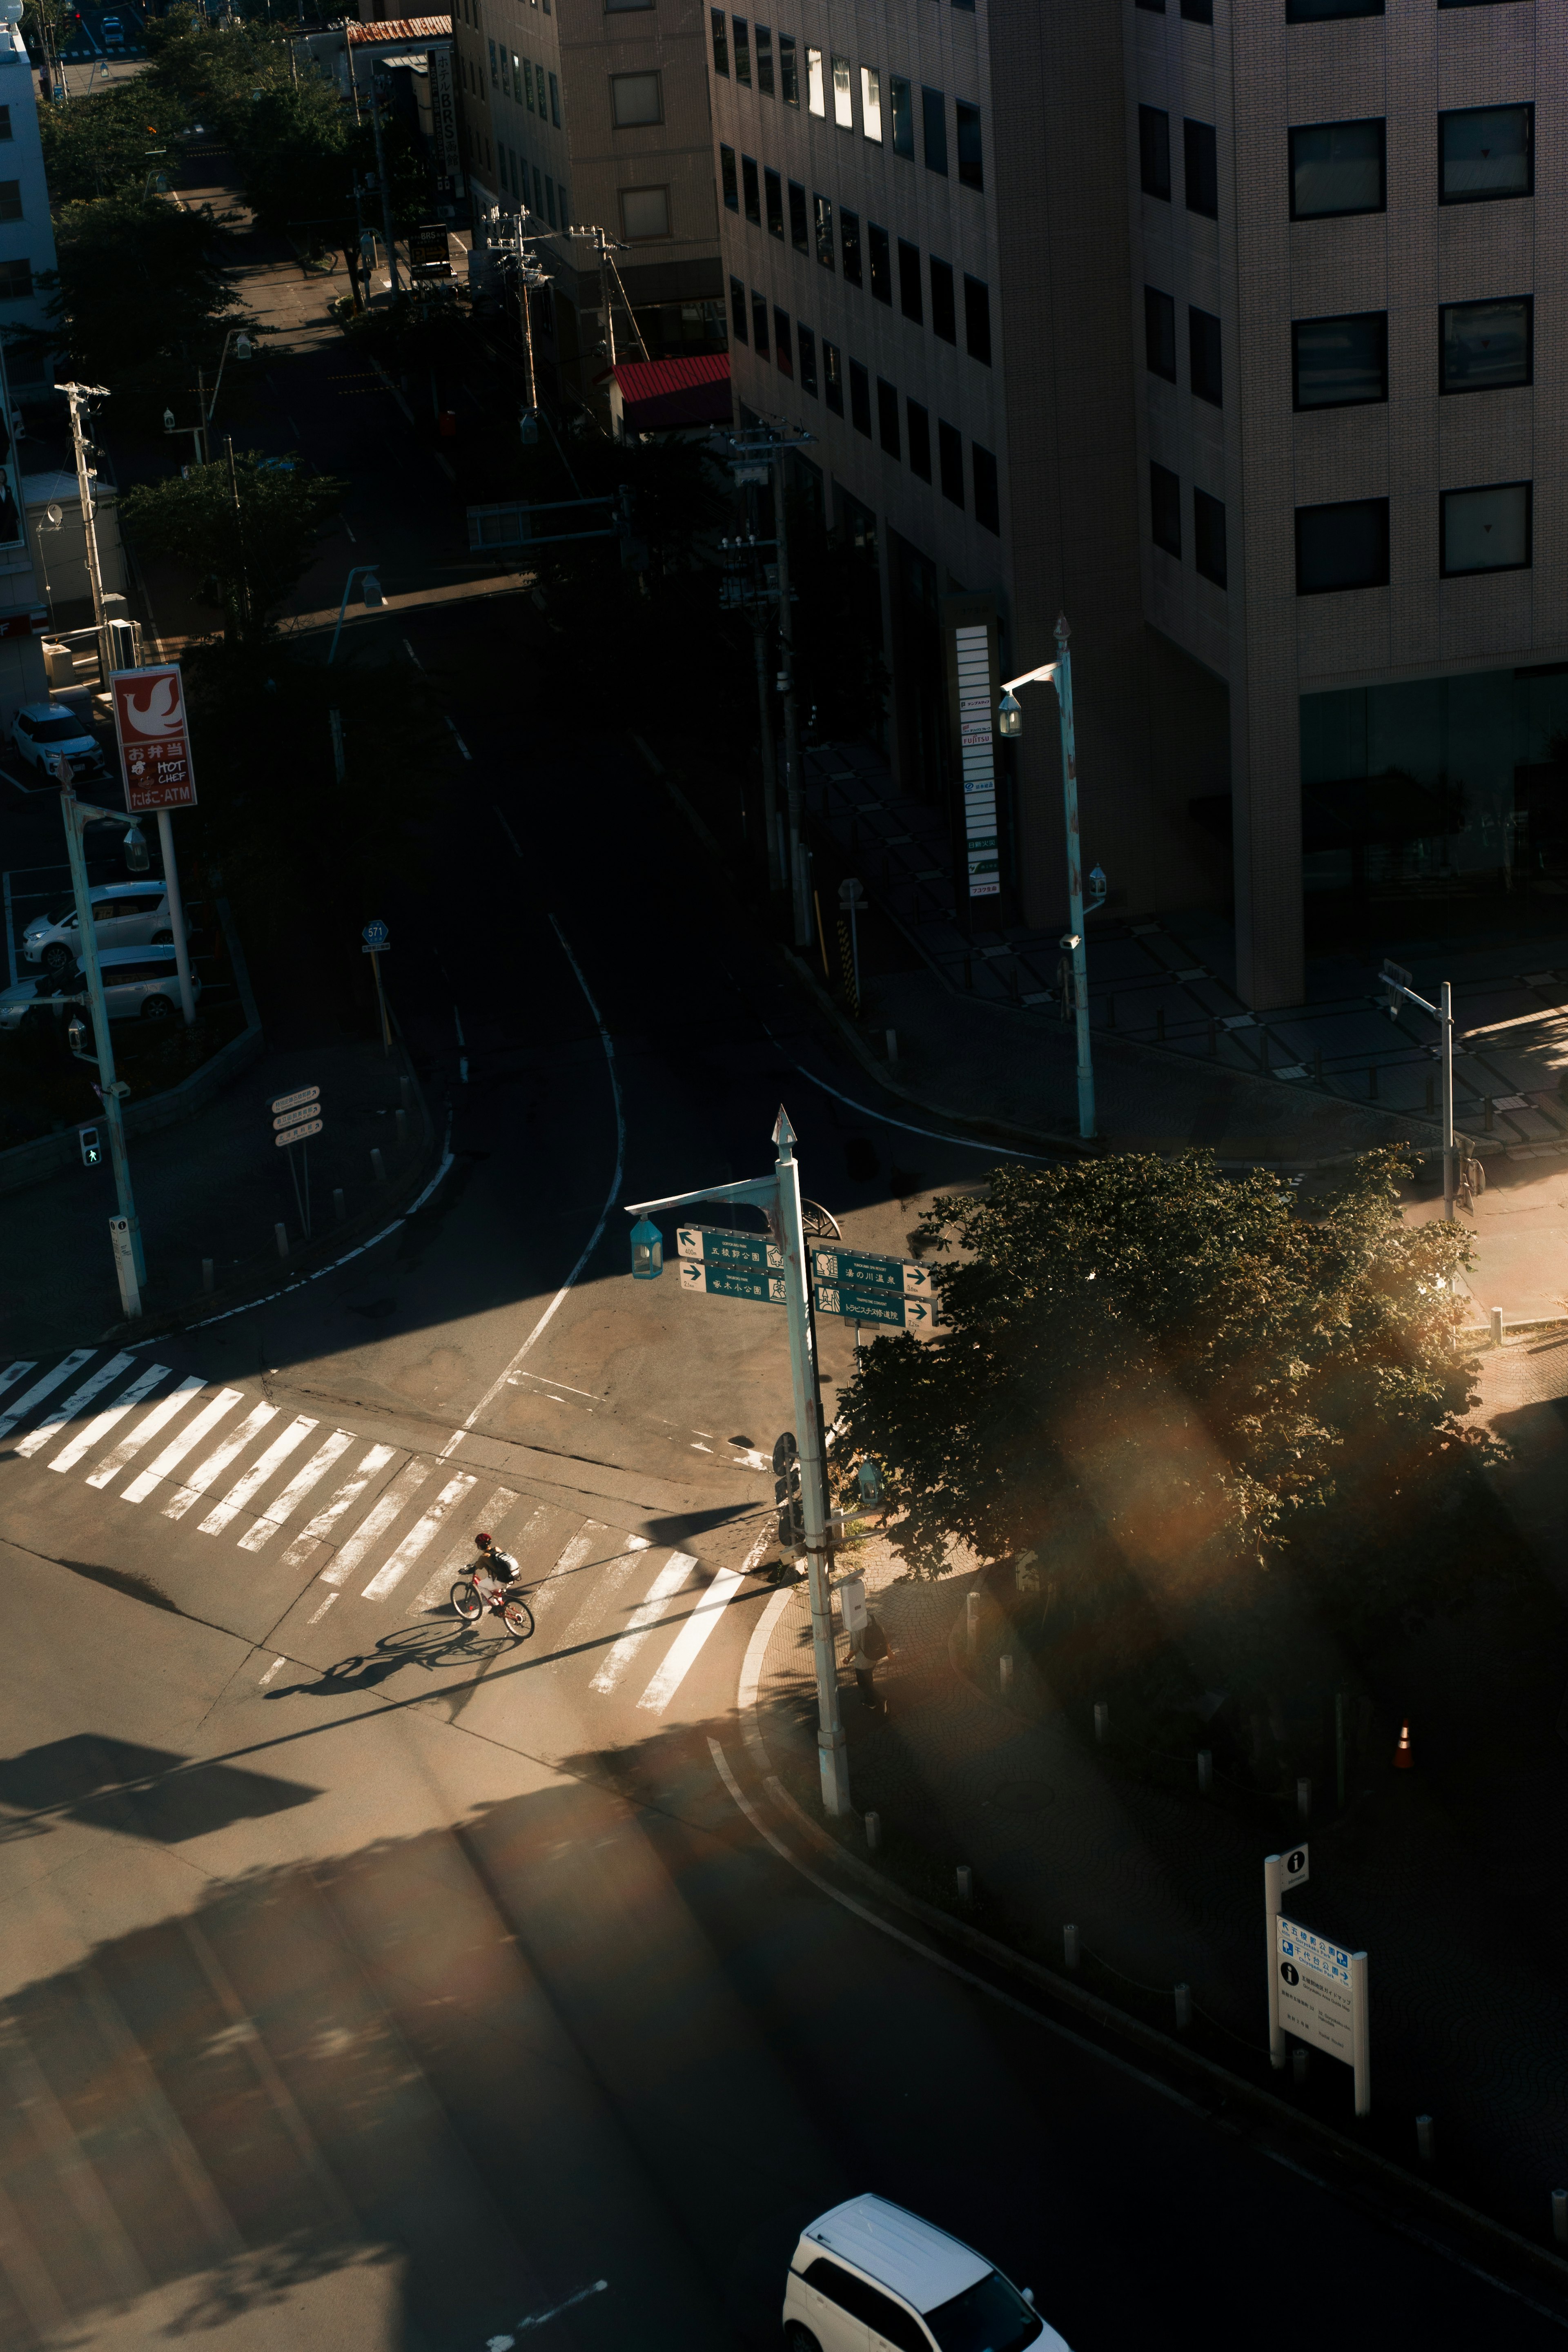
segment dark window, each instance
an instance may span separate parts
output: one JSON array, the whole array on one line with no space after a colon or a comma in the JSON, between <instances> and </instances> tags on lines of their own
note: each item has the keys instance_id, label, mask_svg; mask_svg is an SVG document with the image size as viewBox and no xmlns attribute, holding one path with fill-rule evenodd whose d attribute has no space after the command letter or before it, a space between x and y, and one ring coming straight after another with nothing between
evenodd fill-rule
<instances>
[{"instance_id":1,"label":"dark window","mask_svg":"<svg viewBox=\"0 0 1568 2352\"><path fill-rule=\"evenodd\" d=\"M732 20L735 78L742 84L750 88L752 81L751 61L747 21L736 16Z\"/></svg>"},{"instance_id":2,"label":"dark window","mask_svg":"<svg viewBox=\"0 0 1568 2352\"><path fill-rule=\"evenodd\" d=\"M1376 212L1385 209L1384 123L1380 118L1301 127L1289 131L1291 218L1301 219Z\"/></svg>"},{"instance_id":3,"label":"dark window","mask_svg":"<svg viewBox=\"0 0 1568 2352\"><path fill-rule=\"evenodd\" d=\"M911 86L908 78L896 75L889 75L889 109L891 120L891 144L894 154L912 161L914 155L914 131Z\"/></svg>"},{"instance_id":4,"label":"dark window","mask_svg":"<svg viewBox=\"0 0 1568 2352\"><path fill-rule=\"evenodd\" d=\"M754 26L756 57L757 84L760 94L774 95L773 42L771 29L759 23Z\"/></svg>"},{"instance_id":5,"label":"dark window","mask_svg":"<svg viewBox=\"0 0 1568 2352\"><path fill-rule=\"evenodd\" d=\"M712 36L712 51L714 70L718 74L729 79L730 68L725 11L715 8L710 11Z\"/></svg>"},{"instance_id":6,"label":"dark window","mask_svg":"<svg viewBox=\"0 0 1568 2352\"><path fill-rule=\"evenodd\" d=\"M1221 323L1216 316L1189 306L1189 358L1190 385L1194 395L1217 406L1222 405L1222 364Z\"/></svg>"},{"instance_id":7,"label":"dark window","mask_svg":"<svg viewBox=\"0 0 1568 2352\"><path fill-rule=\"evenodd\" d=\"M871 432L869 378L865 366L851 360L849 363L850 415L853 427L869 438Z\"/></svg>"},{"instance_id":8,"label":"dark window","mask_svg":"<svg viewBox=\"0 0 1568 2352\"><path fill-rule=\"evenodd\" d=\"M865 2320L869 2329L899 2352L930 2352L930 2339L916 2318L873 2286L861 2285L858 2315Z\"/></svg>"},{"instance_id":9,"label":"dark window","mask_svg":"<svg viewBox=\"0 0 1568 2352\"><path fill-rule=\"evenodd\" d=\"M557 77L552 71L549 76L552 124L555 127L561 127L562 123Z\"/></svg>"},{"instance_id":10,"label":"dark window","mask_svg":"<svg viewBox=\"0 0 1568 2352\"><path fill-rule=\"evenodd\" d=\"M742 155L742 173L745 216L754 224L760 226L762 219L760 186L758 167L754 159Z\"/></svg>"},{"instance_id":11,"label":"dark window","mask_svg":"<svg viewBox=\"0 0 1568 2352\"><path fill-rule=\"evenodd\" d=\"M1442 546L1441 568L1444 576L1460 576L1484 572L1526 568L1531 563L1531 485L1526 481L1445 492L1441 500Z\"/></svg>"},{"instance_id":12,"label":"dark window","mask_svg":"<svg viewBox=\"0 0 1568 2352\"><path fill-rule=\"evenodd\" d=\"M1203 25L1212 26L1214 21L1213 0L1181 0L1180 13L1183 19Z\"/></svg>"},{"instance_id":13,"label":"dark window","mask_svg":"<svg viewBox=\"0 0 1568 2352\"><path fill-rule=\"evenodd\" d=\"M999 535L1000 528L997 468L994 455L979 445L972 443L971 449L974 511L976 519L985 529Z\"/></svg>"},{"instance_id":14,"label":"dark window","mask_svg":"<svg viewBox=\"0 0 1568 2352\"><path fill-rule=\"evenodd\" d=\"M1317 22L1342 18L1381 16L1384 13L1384 0L1287 0L1286 19L1288 24ZM1446 0L1439 0L1439 5L1446 5Z\"/></svg>"},{"instance_id":15,"label":"dark window","mask_svg":"<svg viewBox=\"0 0 1568 2352\"><path fill-rule=\"evenodd\" d=\"M1384 498L1298 508L1295 518L1298 595L1385 585L1389 579L1389 504Z\"/></svg>"},{"instance_id":16,"label":"dark window","mask_svg":"<svg viewBox=\"0 0 1568 2352\"><path fill-rule=\"evenodd\" d=\"M969 354L989 366L992 357L988 286L965 273L963 281L966 346Z\"/></svg>"},{"instance_id":17,"label":"dark window","mask_svg":"<svg viewBox=\"0 0 1568 2352\"><path fill-rule=\"evenodd\" d=\"M1149 371L1173 383L1177 382L1175 307L1173 297L1146 286L1144 292L1146 364Z\"/></svg>"},{"instance_id":18,"label":"dark window","mask_svg":"<svg viewBox=\"0 0 1568 2352\"><path fill-rule=\"evenodd\" d=\"M954 278L952 266L932 256L930 260L930 276L933 332L942 339L956 345L956 320Z\"/></svg>"},{"instance_id":19,"label":"dark window","mask_svg":"<svg viewBox=\"0 0 1568 2352\"><path fill-rule=\"evenodd\" d=\"M735 150L721 143L720 148L723 201L725 206L732 211L739 211L739 190Z\"/></svg>"},{"instance_id":20,"label":"dark window","mask_svg":"<svg viewBox=\"0 0 1568 2352\"><path fill-rule=\"evenodd\" d=\"M911 471L920 478L929 483L931 479L931 454L929 414L924 407L910 400L906 403L906 413L909 462Z\"/></svg>"},{"instance_id":21,"label":"dark window","mask_svg":"<svg viewBox=\"0 0 1568 2352\"><path fill-rule=\"evenodd\" d=\"M1455 393L1530 384L1532 381L1532 300L1527 297L1444 306L1440 311L1441 392Z\"/></svg>"},{"instance_id":22,"label":"dark window","mask_svg":"<svg viewBox=\"0 0 1568 2352\"><path fill-rule=\"evenodd\" d=\"M792 181L788 184L788 203L791 243L799 253L809 256L811 249L805 190L802 184Z\"/></svg>"},{"instance_id":23,"label":"dark window","mask_svg":"<svg viewBox=\"0 0 1568 2352\"><path fill-rule=\"evenodd\" d=\"M900 305L903 315L917 324L923 323L922 289L920 248L901 237L898 243L899 273Z\"/></svg>"},{"instance_id":24,"label":"dark window","mask_svg":"<svg viewBox=\"0 0 1568 2352\"><path fill-rule=\"evenodd\" d=\"M956 141L959 180L963 186L976 190L984 190L981 111L978 106L963 100L955 100Z\"/></svg>"},{"instance_id":25,"label":"dark window","mask_svg":"<svg viewBox=\"0 0 1568 2352\"><path fill-rule=\"evenodd\" d=\"M890 247L888 231L873 223L867 223L867 244L870 290L875 299L890 305L892 299Z\"/></svg>"},{"instance_id":26,"label":"dark window","mask_svg":"<svg viewBox=\"0 0 1568 2352\"><path fill-rule=\"evenodd\" d=\"M1294 405L1300 410L1382 402L1387 399L1386 314L1381 311L1292 322Z\"/></svg>"},{"instance_id":27,"label":"dark window","mask_svg":"<svg viewBox=\"0 0 1568 2352\"><path fill-rule=\"evenodd\" d=\"M835 266L832 201L818 194L814 194L813 204L816 257L819 263L831 270Z\"/></svg>"},{"instance_id":28,"label":"dark window","mask_svg":"<svg viewBox=\"0 0 1568 2352\"><path fill-rule=\"evenodd\" d=\"M949 168L945 96L941 90L921 86L922 108L923 160L927 169L946 175Z\"/></svg>"},{"instance_id":29,"label":"dark window","mask_svg":"<svg viewBox=\"0 0 1568 2352\"><path fill-rule=\"evenodd\" d=\"M818 2257L810 2263L805 2274L805 2283L831 2302L858 2316L860 2282L836 2263Z\"/></svg>"},{"instance_id":30,"label":"dark window","mask_svg":"<svg viewBox=\"0 0 1568 2352\"><path fill-rule=\"evenodd\" d=\"M778 369L787 376L794 376L791 329L789 314L776 304L773 309L774 357Z\"/></svg>"},{"instance_id":31,"label":"dark window","mask_svg":"<svg viewBox=\"0 0 1568 2352\"><path fill-rule=\"evenodd\" d=\"M766 223L769 233L783 241L784 234L783 185L780 173L773 169L765 169L763 175Z\"/></svg>"},{"instance_id":32,"label":"dark window","mask_svg":"<svg viewBox=\"0 0 1568 2352\"><path fill-rule=\"evenodd\" d=\"M9 105L0 106L0 142L8 142L14 137L11 121L11 110Z\"/></svg>"},{"instance_id":33,"label":"dark window","mask_svg":"<svg viewBox=\"0 0 1568 2352\"><path fill-rule=\"evenodd\" d=\"M1172 194L1169 117L1165 111L1144 106L1139 106L1139 123L1141 184L1144 194L1169 201Z\"/></svg>"},{"instance_id":34,"label":"dark window","mask_svg":"<svg viewBox=\"0 0 1568 2352\"><path fill-rule=\"evenodd\" d=\"M879 377L877 386L879 436L882 450L896 458L901 456L900 431L900 404L896 387Z\"/></svg>"},{"instance_id":35,"label":"dark window","mask_svg":"<svg viewBox=\"0 0 1568 2352\"><path fill-rule=\"evenodd\" d=\"M799 378L803 390L814 397L817 396L818 387L816 337L814 331L803 324L798 324L796 331L799 368Z\"/></svg>"},{"instance_id":36,"label":"dark window","mask_svg":"<svg viewBox=\"0 0 1568 2352\"><path fill-rule=\"evenodd\" d=\"M826 405L831 412L842 417L845 411L845 403L841 356L837 346L825 339L822 346Z\"/></svg>"},{"instance_id":37,"label":"dark window","mask_svg":"<svg viewBox=\"0 0 1568 2352\"><path fill-rule=\"evenodd\" d=\"M840 207L840 235L843 273L847 282L858 287L862 284L862 271L859 215L855 211Z\"/></svg>"},{"instance_id":38,"label":"dark window","mask_svg":"<svg viewBox=\"0 0 1568 2352\"><path fill-rule=\"evenodd\" d=\"M753 289L752 295L752 316L753 345L759 356L767 357L769 346L767 315L768 306L764 296Z\"/></svg>"},{"instance_id":39,"label":"dark window","mask_svg":"<svg viewBox=\"0 0 1568 2352\"><path fill-rule=\"evenodd\" d=\"M747 316L746 292L743 282L732 277L729 279L732 332L737 341L744 346L749 341Z\"/></svg>"},{"instance_id":40,"label":"dark window","mask_svg":"<svg viewBox=\"0 0 1568 2352\"><path fill-rule=\"evenodd\" d=\"M1165 0L1135 0L1136 6L1147 12L1163 15L1165 11Z\"/></svg>"},{"instance_id":41,"label":"dark window","mask_svg":"<svg viewBox=\"0 0 1568 2352\"><path fill-rule=\"evenodd\" d=\"M796 45L796 37L781 33L779 39L780 95L785 103L798 108L800 102Z\"/></svg>"},{"instance_id":42,"label":"dark window","mask_svg":"<svg viewBox=\"0 0 1568 2352\"><path fill-rule=\"evenodd\" d=\"M939 467L941 486L943 496L962 509L965 502L962 437L958 429L945 421L938 419Z\"/></svg>"},{"instance_id":43,"label":"dark window","mask_svg":"<svg viewBox=\"0 0 1568 2352\"><path fill-rule=\"evenodd\" d=\"M1226 530L1226 511L1224 503L1200 488L1194 488L1194 566L1199 574L1223 589L1227 586Z\"/></svg>"},{"instance_id":44,"label":"dark window","mask_svg":"<svg viewBox=\"0 0 1568 2352\"><path fill-rule=\"evenodd\" d=\"M1184 159L1185 209L1207 217L1218 219L1218 178L1215 127L1188 119L1184 121Z\"/></svg>"},{"instance_id":45,"label":"dark window","mask_svg":"<svg viewBox=\"0 0 1568 2352\"><path fill-rule=\"evenodd\" d=\"M1526 104L1468 110L1439 115L1440 169L1439 201L1444 205L1478 202L1530 194L1533 188L1533 106Z\"/></svg>"},{"instance_id":46,"label":"dark window","mask_svg":"<svg viewBox=\"0 0 1568 2352\"><path fill-rule=\"evenodd\" d=\"M1180 481L1177 474L1152 461L1150 466L1152 536L1155 545L1179 561L1182 551Z\"/></svg>"}]
</instances>

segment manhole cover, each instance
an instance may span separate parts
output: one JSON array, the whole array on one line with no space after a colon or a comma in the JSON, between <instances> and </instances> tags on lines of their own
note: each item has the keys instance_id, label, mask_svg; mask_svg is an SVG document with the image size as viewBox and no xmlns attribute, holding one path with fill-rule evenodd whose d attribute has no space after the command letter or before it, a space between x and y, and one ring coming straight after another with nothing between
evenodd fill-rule
<instances>
[{"instance_id":1,"label":"manhole cover","mask_svg":"<svg viewBox=\"0 0 1568 2352\"><path fill-rule=\"evenodd\" d=\"M993 1802L995 1809L1010 1814L1024 1814L1040 1811L1049 1807L1055 1801L1055 1791L1052 1785L1042 1780L1023 1780L1003 1784L995 1792Z\"/></svg>"}]
</instances>

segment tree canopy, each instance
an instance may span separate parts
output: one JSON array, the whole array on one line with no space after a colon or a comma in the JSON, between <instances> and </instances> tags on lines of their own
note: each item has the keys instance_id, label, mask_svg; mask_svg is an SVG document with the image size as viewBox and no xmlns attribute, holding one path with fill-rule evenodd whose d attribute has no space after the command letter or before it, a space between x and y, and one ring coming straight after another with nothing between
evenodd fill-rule
<instances>
[{"instance_id":1,"label":"tree canopy","mask_svg":"<svg viewBox=\"0 0 1568 2352\"><path fill-rule=\"evenodd\" d=\"M182 562L207 582L206 598L224 610L226 636L252 639L268 634L272 613L310 562L321 526L341 505L347 485L337 478L308 475L286 462L248 453L206 464L192 467L187 475L134 486L120 499L120 520L127 535L147 551Z\"/></svg>"},{"instance_id":2,"label":"tree canopy","mask_svg":"<svg viewBox=\"0 0 1568 2352\"><path fill-rule=\"evenodd\" d=\"M227 325L244 313L215 255L212 225L155 198L121 194L67 204L55 219L59 278L51 304L62 330L40 339L56 347L63 338L68 363L80 380L109 385L118 398L117 417L133 409L145 420L173 404L183 417L191 404L181 396L194 390L198 356L215 362Z\"/></svg>"}]
</instances>

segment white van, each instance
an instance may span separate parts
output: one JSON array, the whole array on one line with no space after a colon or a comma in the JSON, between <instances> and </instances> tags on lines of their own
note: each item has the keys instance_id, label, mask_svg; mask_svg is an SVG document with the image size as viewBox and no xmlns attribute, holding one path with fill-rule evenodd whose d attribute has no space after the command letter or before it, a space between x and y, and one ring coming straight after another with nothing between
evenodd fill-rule
<instances>
[{"instance_id":1,"label":"white van","mask_svg":"<svg viewBox=\"0 0 1568 2352\"><path fill-rule=\"evenodd\" d=\"M1069 2352L1063 2339L1034 2311L1032 2290L1019 2291L984 2257L903 2209L873 2195L862 2195L828 2211L804 2230L792 2260L784 2305L784 2335L788 2352Z\"/></svg>"}]
</instances>

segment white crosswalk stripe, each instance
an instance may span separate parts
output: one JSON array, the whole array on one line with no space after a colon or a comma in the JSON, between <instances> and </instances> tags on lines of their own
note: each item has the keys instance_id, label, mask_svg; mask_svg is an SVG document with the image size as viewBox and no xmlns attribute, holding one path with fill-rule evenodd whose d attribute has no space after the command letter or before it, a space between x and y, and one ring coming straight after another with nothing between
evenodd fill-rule
<instances>
[{"instance_id":1,"label":"white crosswalk stripe","mask_svg":"<svg viewBox=\"0 0 1568 2352\"><path fill-rule=\"evenodd\" d=\"M32 1360L16 1360L0 1373L0 1392L12 1386L18 1380L36 1368L36 1361Z\"/></svg>"},{"instance_id":2,"label":"white crosswalk stripe","mask_svg":"<svg viewBox=\"0 0 1568 2352\"><path fill-rule=\"evenodd\" d=\"M14 1449L18 1455L26 1459L45 1447L83 1409L121 1374L132 1369L135 1360L131 1354L121 1353L110 1359L83 1382L61 1403L43 1418Z\"/></svg>"},{"instance_id":3,"label":"white crosswalk stripe","mask_svg":"<svg viewBox=\"0 0 1568 2352\"><path fill-rule=\"evenodd\" d=\"M11 1409L0 1421L0 1438L4 1438L24 1419L35 1405L52 1393L90 1360L95 1349L76 1349L21 1395L12 1401Z\"/></svg>"},{"instance_id":4,"label":"white crosswalk stripe","mask_svg":"<svg viewBox=\"0 0 1568 2352\"><path fill-rule=\"evenodd\" d=\"M242 1400L242 1391L221 1389L195 1417L122 1492L121 1500L136 1505L146 1499L165 1478Z\"/></svg>"},{"instance_id":5,"label":"white crosswalk stripe","mask_svg":"<svg viewBox=\"0 0 1568 2352\"><path fill-rule=\"evenodd\" d=\"M621 1590L633 1576L642 1554L651 1548L648 1539L632 1535L622 1538L624 1549L616 1559L611 1560L582 1601L577 1611L555 1643L558 1654L567 1653L588 1635L595 1625L605 1622Z\"/></svg>"},{"instance_id":6,"label":"white crosswalk stripe","mask_svg":"<svg viewBox=\"0 0 1568 2352\"><path fill-rule=\"evenodd\" d=\"M212 1535L224 1530L319 1423L314 1418L301 1415L289 1423L255 1464L236 1483L215 1508L199 1524L198 1532Z\"/></svg>"},{"instance_id":7,"label":"white crosswalk stripe","mask_svg":"<svg viewBox=\"0 0 1568 2352\"><path fill-rule=\"evenodd\" d=\"M453 1508L459 1504L478 1482L474 1475L461 1475L451 1479L363 1590L362 1598L372 1601L384 1598L395 1590L431 1541Z\"/></svg>"},{"instance_id":8,"label":"white crosswalk stripe","mask_svg":"<svg viewBox=\"0 0 1568 2352\"><path fill-rule=\"evenodd\" d=\"M610 1531L605 1524L589 1518L564 1547L543 1581L531 1595L535 1617L563 1591L575 1589L563 1585L563 1580L573 1576L594 1550L596 1538Z\"/></svg>"},{"instance_id":9,"label":"white crosswalk stripe","mask_svg":"<svg viewBox=\"0 0 1568 2352\"><path fill-rule=\"evenodd\" d=\"M720 1621L722 1612L744 1580L744 1570L721 1570L685 1622L667 1655L637 1704L639 1710L661 1713L670 1701Z\"/></svg>"},{"instance_id":10,"label":"white crosswalk stripe","mask_svg":"<svg viewBox=\"0 0 1568 2352\"><path fill-rule=\"evenodd\" d=\"M317 1542L325 1538L359 1499L374 1476L395 1458L396 1448L374 1444L364 1454L353 1475L336 1491L320 1514L309 1523L282 1557L281 1566L288 1568L300 1566Z\"/></svg>"},{"instance_id":11,"label":"white crosswalk stripe","mask_svg":"<svg viewBox=\"0 0 1568 2352\"><path fill-rule=\"evenodd\" d=\"M138 1424L89 1475L85 1483L98 1489L108 1486L171 1420L174 1419L193 1396L205 1389L205 1380L195 1376L187 1378L149 1412Z\"/></svg>"},{"instance_id":12,"label":"white crosswalk stripe","mask_svg":"<svg viewBox=\"0 0 1568 2352\"><path fill-rule=\"evenodd\" d=\"M147 1367L133 1383L121 1392L113 1404L97 1414L49 1460L49 1470L63 1474L70 1469L98 1444L121 1420L169 1376L170 1367L155 1363Z\"/></svg>"},{"instance_id":13,"label":"white crosswalk stripe","mask_svg":"<svg viewBox=\"0 0 1568 2352\"><path fill-rule=\"evenodd\" d=\"M467 1535L448 1551L439 1569L436 1570L405 1613L411 1617L421 1616L447 1602L452 1586L472 1563L472 1535ZM491 1528L500 1523L520 1498L516 1493L502 1486L496 1488L487 1499L479 1516L479 1523ZM546 1507L541 1507L532 1516L521 1540L546 1517Z\"/></svg>"},{"instance_id":14,"label":"white crosswalk stripe","mask_svg":"<svg viewBox=\"0 0 1568 2352\"><path fill-rule=\"evenodd\" d=\"M338 1549L333 1559L322 1572L321 1580L334 1586L342 1585L373 1546L398 1517L430 1474L426 1465L416 1458L406 1463L360 1524Z\"/></svg>"},{"instance_id":15,"label":"white crosswalk stripe","mask_svg":"<svg viewBox=\"0 0 1568 2352\"><path fill-rule=\"evenodd\" d=\"M237 1429L230 1433L195 1469L163 1507L163 1516L173 1520L181 1517L212 1487L268 1423L277 1417L278 1408L265 1402L256 1406Z\"/></svg>"},{"instance_id":16,"label":"white crosswalk stripe","mask_svg":"<svg viewBox=\"0 0 1568 2352\"><path fill-rule=\"evenodd\" d=\"M281 1528L334 1464L356 1442L351 1433L339 1430L327 1438L282 1493L263 1509L252 1526L239 1539L239 1549L254 1552L260 1549Z\"/></svg>"},{"instance_id":17,"label":"white crosswalk stripe","mask_svg":"<svg viewBox=\"0 0 1568 2352\"><path fill-rule=\"evenodd\" d=\"M589 1687L605 1696L614 1691L656 1624L697 1563L693 1558L678 1551L657 1575L643 1602L632 1613L626 1632L614 1645L593 1679Z\"/></svg>"}]
</instances>

